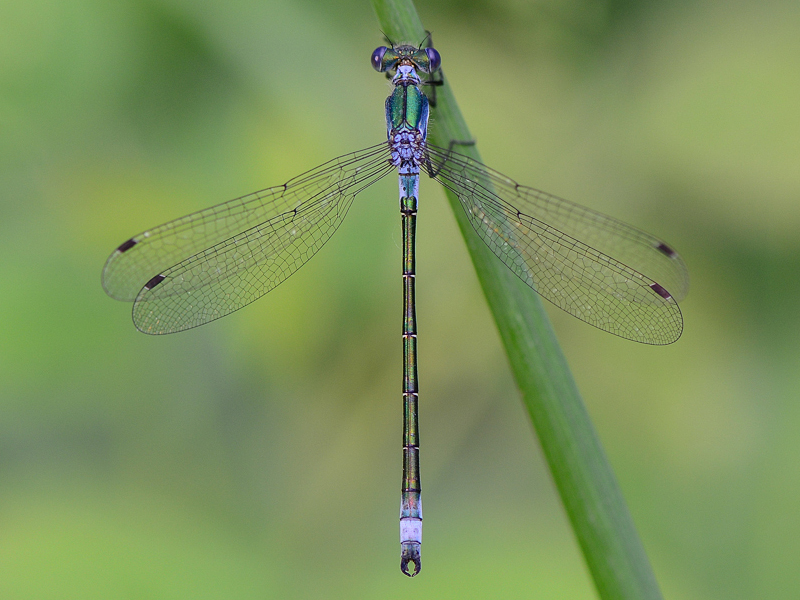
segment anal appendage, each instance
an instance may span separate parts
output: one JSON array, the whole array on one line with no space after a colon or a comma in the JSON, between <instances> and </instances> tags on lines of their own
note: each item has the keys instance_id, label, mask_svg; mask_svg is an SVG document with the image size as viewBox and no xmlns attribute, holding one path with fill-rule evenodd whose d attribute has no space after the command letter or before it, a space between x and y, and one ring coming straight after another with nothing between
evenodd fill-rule
<instances>
[{"instance_id":1,"label":"anal appendage","mask_svg":"<svg viewBox=\"0 0 800 600\"><path fill-rule=\"evenodd\" d=\"M413 577L419 573L421 569L421 561L420 552L421 544L417 542L401 542L401 570L406 576Z\"/></svg>"}]
</instances>

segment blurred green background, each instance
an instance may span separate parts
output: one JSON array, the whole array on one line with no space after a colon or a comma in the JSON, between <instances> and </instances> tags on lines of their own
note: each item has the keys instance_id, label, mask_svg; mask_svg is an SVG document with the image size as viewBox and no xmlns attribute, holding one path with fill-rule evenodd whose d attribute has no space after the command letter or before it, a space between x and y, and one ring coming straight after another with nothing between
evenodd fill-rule
<instances>
[{"instance_id":1,"label":"blurred green background","mask_svg":"<svg viewBox=\"0 0 800 600\"><path fill-rule=\"evenodd\" d=\"M395 182L389 178L360 195L340 231L314 260L265 299L219 322L178 335L153 338L135 332L127 306L110 300L99 285L106 256L125 238L168 219L283 181L328 159L384 139L382 105L389 86L368 64L382 37L368 0L33 0L0 3L0 522L0 599L357 598L595 598L595 592L548 474L454 220L436 183L423 182L418 238L422 467L426 522L423 573L412 581L399 574L398 513L401 467L401 241ZM644 347L603 333L553 309L550 313L667 599L797 598L800 582L800 6L797 2L591 0L434 0L417 4L486 163L517 180L593 207L660 235L683 253L692 277L683 338L671 347Z\"/></svg>"}]
</instances>

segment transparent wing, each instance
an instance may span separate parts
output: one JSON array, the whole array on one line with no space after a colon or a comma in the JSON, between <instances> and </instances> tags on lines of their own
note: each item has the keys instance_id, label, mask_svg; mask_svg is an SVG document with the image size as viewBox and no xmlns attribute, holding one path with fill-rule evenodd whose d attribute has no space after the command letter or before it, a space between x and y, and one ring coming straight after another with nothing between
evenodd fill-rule
<instances>
[{"instance_id":1,"label":"transparent wing","mask_svg":"<svg viewBox=\"0 0 800 600\"><path fill-rule=\"evenodd\" d=\"M250 303L277 286L315 254L340 225L357 193L392 171L387 144L383 143L358 152L338 157L277 187L270 188L182 217L136 236L119 246L109 258L103 272L103 285L108 295L121 300L134 300L133 317L139 331L152 334L172 333L201 325L226 315Z\"/></svg>"},{"instance_id":2,"label":"transparent wing","mask_svg":"<svg viewBox=\"0 0 800 600\"><path fill-rule=\"evenodd\" d=\"M688 293L688 272L682 259L671 247L657 238L615 219L529 187L519 185L511 179L468 157L433 146L428 146L428 173L457 195L474 229L489 247L514 273L546 299L572 315L607 332L642 343L661 345L675 342L682 334L683 320L677 302Z\"/></svg>"}]
</instances>

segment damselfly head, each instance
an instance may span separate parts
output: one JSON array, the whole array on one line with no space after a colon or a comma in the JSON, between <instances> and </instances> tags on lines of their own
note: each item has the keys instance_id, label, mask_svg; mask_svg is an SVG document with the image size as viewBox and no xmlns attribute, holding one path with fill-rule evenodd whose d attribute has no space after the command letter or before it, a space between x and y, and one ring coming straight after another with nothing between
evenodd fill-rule
<instances>
[{"instance_id":1,"label":"damselfly head","mask_svg":"<svg viewBox=\"0 0 800 600\"><path fill-rule=\"evenodd\" d=\"M440 54L433 48L420 48L410 45L401 45L390 48L382 46L373 51L371 62L374 69L380 72L392 71L399 66L407 65L426 73L432 73L439 69L441 62Z\"/></svg>"}]
</instances>

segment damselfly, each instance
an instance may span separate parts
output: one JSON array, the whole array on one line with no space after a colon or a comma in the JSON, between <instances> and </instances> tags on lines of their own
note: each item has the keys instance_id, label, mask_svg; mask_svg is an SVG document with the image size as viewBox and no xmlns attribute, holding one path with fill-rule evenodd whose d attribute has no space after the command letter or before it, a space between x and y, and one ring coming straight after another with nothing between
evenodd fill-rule
<instances>
[{"instance_id":1,"label":"damselfly","mask_svg":"<svg viewBox=\"0 0 800 600\"><path fill-rule=\"evenodd\" d=\"M109 256L103 271L103 288L113 298L133 302L133 321L138 330L150 334L174 333L199 326L239 310L276 287L313 256L339 227L357 194L394 170L398 172L403 241L404 316L403 321L403 472L400 517L402 573L412 576L421 570L422 513L419 461L417 359L417 333L415 309L415 234L420 170L456 194L476 233L510 270L547 300L576 317L600 329L631 340L656 345L673 343L682 335L683 319L676 301L688 292L688 273L680 256L665 242L620 221L517 183L465 155L426 142L430 104L418 71L432 76L440 69L440 55L433 47L403 45L377 48L370 59L374 68L391 76L393 89L385 104L388 141L334 159L285 183L179 218L126 240Z\"/></svg>"}]
</instances>

